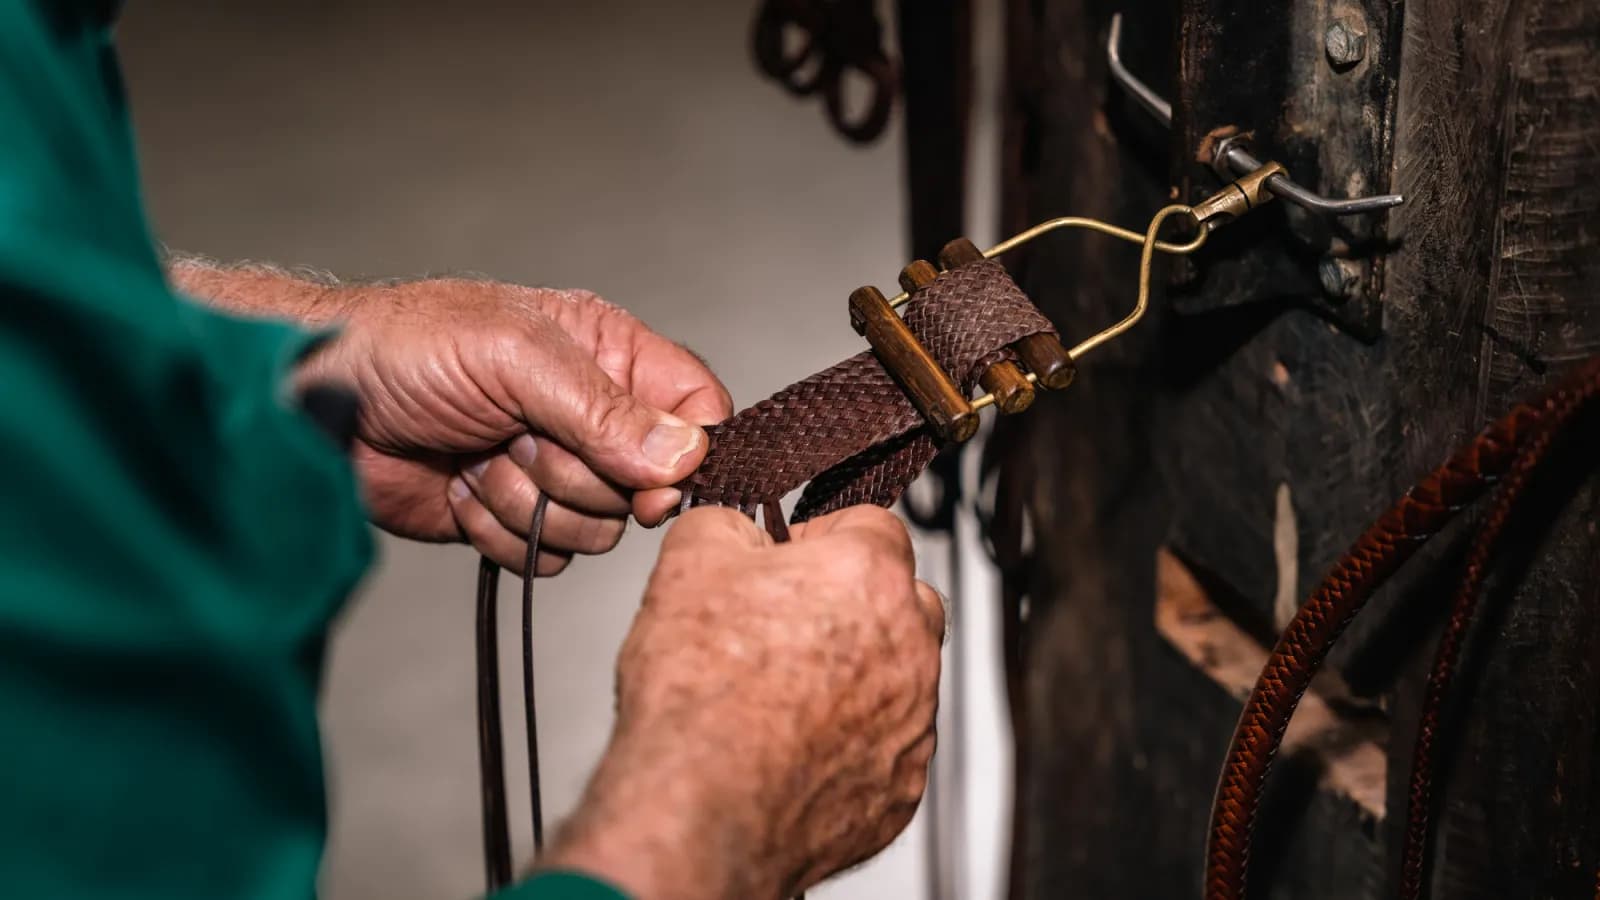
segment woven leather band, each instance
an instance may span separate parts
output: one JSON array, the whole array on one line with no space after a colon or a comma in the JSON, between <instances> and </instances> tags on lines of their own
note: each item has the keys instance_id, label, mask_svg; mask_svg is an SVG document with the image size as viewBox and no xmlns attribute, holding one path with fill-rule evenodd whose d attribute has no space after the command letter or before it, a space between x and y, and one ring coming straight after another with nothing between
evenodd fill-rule
<instances>
[{"instance_id":1,"label":"woven leather band","mask_svg":"<svg viewBox=\"0 0 1600 900\"><path fill-rule=\"evenodd\" d=\"M775 502L809 481L792 518L797 522L857 503L892 505L940 449L937 438L877 356L870 349L792 385L710 429L711 449L699 469L682 485L687 505L730 505L753 515L758 506ZM982 259L944 272L912 296L904 312L905 324L969 397L983 372L997 361L1016 359L1009 345L1029 335L1056 331L997 262Z\"/></svg>"}]
</instances>

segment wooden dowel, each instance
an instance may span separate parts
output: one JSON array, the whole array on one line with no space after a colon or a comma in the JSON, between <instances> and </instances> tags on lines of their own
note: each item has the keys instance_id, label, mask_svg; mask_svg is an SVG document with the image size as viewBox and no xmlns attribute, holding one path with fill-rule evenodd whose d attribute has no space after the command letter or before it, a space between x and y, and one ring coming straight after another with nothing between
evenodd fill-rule
<instances>
[{"instance_id":1,"label":"wooden dowel","mask_svg":"<svg viewBox=\"0 0 1600 900\"><path fill-rule=\"evenodd\" d=\"M972 262L978 261L984 258L981 251L969 240L963 236L950 241L941 250L939 254L939 264L946 269L953 269Z\"/></svg>"},{"instance_id":2,"label":"wooden dowel","mask_svg":"<svg viewBox=\"0 0 1600 900\"><path fill-rule=\"evenodd\" d=\"M920 289L933 283L939 273L931 263L919 259L912 262L905 267L899 277L899 282L903 290L910 294L914 294Z\"/></svg>"},{"instance_id":3,"label":"wooden dowel","mask_svg":"<svg viewBox=\"0 0 1600 900\"><path fill-rule=\"evenodd\" d=\"M1052 390L1062 390L1072 383L1075 375L1075 364L1067 350L1055 336L1047 333L1039 333L1017 340L1012 347L1026 366L1037 377L1039 385Z\"/></svg>"},{"instance_id":4,"label":"wooden dowel","mask_svg":"<svg viewBox=\"0 0 1600 900\"><path fill-rule=\"evenodd\" d=\"M994 395L996 408L1004 415L1018 413L1028 408L1034 400L1034 387L1015 364L1009 361L1001 361L992 365L980 375L979 382L985 391Z\"/></svg>"},{"instance_id":5,"label":"wooden dowel","mask_svg":"<svg viewBox=\"0 0 1600 900\"><path fill-rule=\"evenodd\" d=\"M978 417L968 400L895 312L882 293L873 286L859 288L850 295L849 304L852 326L866 338L885 367L900 383L914 406L945 440L960 442L970 439L977 430Z\"/></svg>"}]
</instances>

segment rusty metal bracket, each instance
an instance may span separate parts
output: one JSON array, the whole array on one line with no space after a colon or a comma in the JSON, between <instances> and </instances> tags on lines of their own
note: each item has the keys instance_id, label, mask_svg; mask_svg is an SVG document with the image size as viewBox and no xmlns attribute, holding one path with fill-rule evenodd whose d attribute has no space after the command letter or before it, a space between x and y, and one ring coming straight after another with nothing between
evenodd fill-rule
<instances>
[{"instance_id":1,"label":"rusty metal bracket","mask_svg":"<svg viewBox=\"0 0 1600 900\"><path fill-rule=\"evenodd\" d=\"M1265 187L1284 201L1281 220L1254 218L1249 230L1215 246L1185 303L1192 311L1273 297L1299 298L1317 312L1364 340L1376 337L1382 326L1383 255L1391 245L1385 211L1405 202L1400 194L1390 193L1394 107L1400 55L1401 7L1390 0L1291 0L1263 16L1258 0L1182 0L1177 107L1139 80L1120 60L1121 16L1113 18L1106 51L1111 75L1141 107L1176 131L1181 195L1193 201L1212 192L1215 177L1226 181L1262 169L1251 144L1267 147L1286 170L1269 176Z\"/></svg>"}]
</instances>

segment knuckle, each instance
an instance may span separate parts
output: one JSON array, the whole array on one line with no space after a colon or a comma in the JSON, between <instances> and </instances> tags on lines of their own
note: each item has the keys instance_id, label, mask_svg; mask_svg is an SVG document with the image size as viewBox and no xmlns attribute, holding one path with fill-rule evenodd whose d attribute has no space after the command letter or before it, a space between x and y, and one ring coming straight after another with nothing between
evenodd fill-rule
<instances>
[{"instance_id":1,"label":"knuckle","mask_svg":"<svg viewBox=\"0 0 1600 900\"><path fill-rule=\"evenodd\" d=\"M544 480L553 496L560 497L569 497L578 493L584 482L590 474L589 470L574 458L566 457L557 463L549 464L544 473Z\"/></svg>"},{"instance_id":2,"label":"knuckle","mask_svg":"<svg viewBox=\"0 0 1600 900\"><path fill-rule=\"evenodd\" d=\"M852 583L868 584L879 579L884 555L879 547L869 540L852 539L840 542L832 548L825 560L828 569L835 578Z\"/></svg>"},{"instance_id":3,"label":"knuckle","mask_svg":"<svg viewBox=\"0 0 1600 900\"><path fill-rule=\"evenodd\" d=\"M910 546L909 533L903 521L888 508L875 505L868 504L857 507L854 514L858 524L862 527L880 534L894 546Z\"/></svg>"},{"instance_id":4,"label":"knuckle","mask_svg":"<svg viewBox=\"0 0 1600 900\"><path fill-rule=\"evenodd\" d=\"M607 552L617 546L625 532L627 520L589 516L585 516L580 527L580 551L589 554L598 554Z\"/></svg>"},{"instance_id":5,"label":"knuckle","mask_svg":"<svg viewBox=\"0 0 1600 900\"><path fill-rule=\"evenodd\" d=\"M609 384L596 385L587 408L585 423L589 431L588 439L603 445L615 444L626 439L630 432L638 411L638 404L631 396Z\"/></svg>"},{"instance_id":6,"label":"knuckle","mask_svg":"<svg viewBox=\"0 0 1600 900\"><path fill-rule=\"evenodd\" d=\"M760 533L758 527L741 513L731 508L711 506L694 507L680 515L668 531L663 543L663 555L709 546L729 544L741 536L748 537Z\"/></svg>"}]
</instances>

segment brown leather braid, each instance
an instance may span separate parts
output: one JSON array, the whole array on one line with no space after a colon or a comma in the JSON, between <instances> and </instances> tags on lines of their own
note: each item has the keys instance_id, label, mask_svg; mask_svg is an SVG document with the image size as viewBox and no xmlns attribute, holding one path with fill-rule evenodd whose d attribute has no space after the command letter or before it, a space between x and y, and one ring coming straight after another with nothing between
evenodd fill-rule
<instances>
[{"instance_id":1,"label":"brown leather braid","mask_svg":"<svg viewBox=\"0 0 1600 900\"><path fill-rule=\"evenodd\" d=\"M1241 900L1245 896L1252 827L1259 808L1262 789L1292 714L1315 673L1336 640L1374 591L1462 508L1508 471L1535 439L1569 420L1600 388L1600 360L1587 361L1552 390L1537 407L1521 404L1410 490L1356 541L1284 630L1245 705L1226 758L1212 812L1204 884L1207 900Z\"/></svg>"},{"instance_id":2,"label":"brown leather braid","mask_svg":"<svg viewBox=\"0 0 1600 900\"><path fill-rule=\"evenodd\" d=\"M1505 479L1472 544L1457 591L1431 667L1414 747L1402 861L1400 892L1401 900L1416 900L1421 894L1431 818L1432 783L1437 761L1437 738L1440 731L1443 709L1492 560L1506 526L1533 471L1541 464L1563 427L1600 388L1600 366L1593 362L1574 373L1578 383L1568 381L1546 398L1540 424L1542 430L1532 437ZM1582 380L1587 369L1589 380Z\"/></svg>"},{"instance_id":3,"label":"brown leather braid","mask_svg":"<svg viewBox=\"0 0 1600 900\"><path fill-rule=\"evenodd\" d=\"M797 522L856 503L891 505L934 457L938 446L922 418L876 356L868 350L786 388L709 430L712 447L701 467L682 486L689 503L734 506L748 510L777 500L810 481L793 518ZM1007 346L1031 334L1056 332L997 262L981 260L940 273L935 282L915 294L903 315L907 326L957 384L970 396L982 372L996 360L1016 358Z\"/></svg>"}]
</instances>

